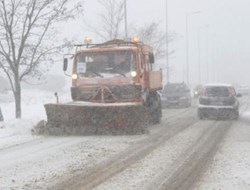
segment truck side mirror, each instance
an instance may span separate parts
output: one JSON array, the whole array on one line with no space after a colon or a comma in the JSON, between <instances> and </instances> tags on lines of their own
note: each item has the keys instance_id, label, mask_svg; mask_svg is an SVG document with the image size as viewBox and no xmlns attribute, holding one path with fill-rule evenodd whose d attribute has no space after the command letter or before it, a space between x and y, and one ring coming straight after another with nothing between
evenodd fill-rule
<instances>
[{"instance_id":1,"label":"truck side mirror","mask_svg":"<svg viewBox=\"0 0 250 190\"><path fill-rule=\"evenodd\" d=\"M154 62L154 54L153 53L149 53L149 61L152 65Z\"/></svg>"},{"instance_id":2,"label":"truck side mirror","mask_svg":"<svg viewBox=\"0 0 250 190\"><path fill-rule=\"evenodd\" d=\"M66 71L68 66L68 59L66 58L64 58L63 67L63 71Z\"/></svg>"}]
</instances>

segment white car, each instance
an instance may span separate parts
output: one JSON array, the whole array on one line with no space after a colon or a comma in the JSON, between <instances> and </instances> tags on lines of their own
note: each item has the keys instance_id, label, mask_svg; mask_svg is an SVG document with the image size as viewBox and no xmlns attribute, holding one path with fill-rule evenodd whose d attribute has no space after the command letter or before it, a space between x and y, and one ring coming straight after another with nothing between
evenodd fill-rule
<instances>
[{"instance_id":1,"label":"white car","mask_svg":"<svg viewBox=\"0 0 250 190\"><path fill-rule=\"evenodd\" d=\"M233 86L229 84L208 84L203 87L202 93L200 97L199 96L198 111L198 117L201 119L214 117L219 118L223 118L238 119L239 115L239 102L236 98L242 96L239 94L237 95L235 90Z\"/></svg>"}]
</instances>

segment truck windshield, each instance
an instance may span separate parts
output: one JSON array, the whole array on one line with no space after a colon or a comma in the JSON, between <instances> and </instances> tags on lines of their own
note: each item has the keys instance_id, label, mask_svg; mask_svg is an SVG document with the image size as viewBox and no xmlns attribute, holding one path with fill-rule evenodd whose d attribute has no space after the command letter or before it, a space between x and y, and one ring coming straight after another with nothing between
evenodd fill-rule
<instances>
[{"instance_id":1,"label":"truck windshield","mask_svg":"<svg viewBox=\"0 0 250 190\"><path fill-rule=\"evenodd\" d=\"M120 76L127 77L130 75L130 71L135 70L135 62L134 55L132 51L124 51L118 50L120 51L116 51L94 52L87 52L81 53L77 55L77 65L76 69L79 76L86 77L109 77Z\"/></svg>"}]
</instances>

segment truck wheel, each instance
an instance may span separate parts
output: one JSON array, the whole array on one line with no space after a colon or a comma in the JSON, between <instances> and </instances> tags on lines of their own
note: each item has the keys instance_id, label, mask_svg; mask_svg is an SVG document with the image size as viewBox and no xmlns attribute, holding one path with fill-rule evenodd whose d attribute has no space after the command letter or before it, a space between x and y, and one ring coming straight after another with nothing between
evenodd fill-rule
<instances>
[{"instance_id":1,"label":"truck wheel","mask_svg":"<svg viewBox=\"0 0 250 190\"><path fill-rule=\"evenodd\" d=\"M151 120L149 120L151 124L159 124L161 120L162 115L161 104L161 100L159 95L154 93L148 95L146 106L148 107L148 108L150 119Z\"/></svg>"},{"instance_id":2,"label":"truck wheel","mask_svg":"<svg viewBox=\"0 0 250 190\"><path fill-rule=\"evenodd\" d=\"M160 109L158 109L153 113L152 118L152 124L159 124L161 121L161 114Z\"/></svg>"}]
</instances>

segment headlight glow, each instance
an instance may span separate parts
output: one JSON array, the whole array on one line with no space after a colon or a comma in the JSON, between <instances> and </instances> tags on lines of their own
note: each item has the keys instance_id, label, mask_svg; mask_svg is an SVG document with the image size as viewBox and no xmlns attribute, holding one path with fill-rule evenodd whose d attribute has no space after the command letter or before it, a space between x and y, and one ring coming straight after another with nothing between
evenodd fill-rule
<instances>
[{"instance_id":1,"label":"headlight glow","mask_svg":"<svg viewBox=\"0 0 250 190\"><path fill-rule=\"evenodd\" d=\"M78 78L77 74L72 74L72 79L74 79L74 80Z\"/></svg>"},{"instance_id":2,"label":"headlight glow","mask_svg":"<svg viewBox=\"0 0 250 190\"><path fill-rule=\"evenodd\" d=\"M132 38L132 42L137 43L140 41L138 37L136 37L136 36Z\"/></svg>"},{"instance_id":3,"label":"headlight glow","mask_svg":"<svg viewBox=\"0 0 250 190\"><path fill-rule=\"evenodd\" d=\"M136 77L137 74L136 71L131 71L131 73L130 73L132 77Z\"/></svg>"}]
</instances>

